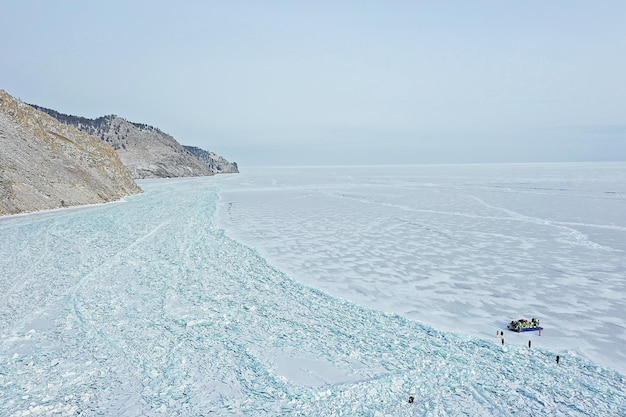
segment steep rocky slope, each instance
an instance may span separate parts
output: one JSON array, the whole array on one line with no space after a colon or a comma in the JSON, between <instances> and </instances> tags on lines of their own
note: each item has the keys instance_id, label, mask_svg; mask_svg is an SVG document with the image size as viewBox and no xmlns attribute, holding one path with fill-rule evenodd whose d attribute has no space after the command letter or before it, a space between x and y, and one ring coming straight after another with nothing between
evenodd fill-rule
<instances>
[{"instance_id":1,"label":"steep rocky slope","mask_svg":"<svg viewBox=\"0 0 626 417\"><path fill-rule=\"evenodd\" d=\"M216 173L238 173L238 167L236 162L230 162L221 156L214 153L197 147L189 146L184 146L187 150L195 156L206 164L210 169Z\"/></svg>"},{"instance_id":2,"label":"steep rocky slope","mask_svg":"<svg viewBox=\"0 0 626 417\"><path fill-rule=\"evenodd\" d=\"M0 215L10 214L69 206L109 202L141 191L113 148L109 145L71 126L63 124L46 114L16 99L3 90L0 90Z\"/></svg>"},{"instance_id":3,"label":"steep rocky slope","mask_svg":"<svg viewBox=\"0 0 626 417\"><path fill-rule=\"evenodd\" d=\"M130 122L118 116L112 115L91 119L82 117L63 114L53 110L34 105L38 109L47 113L58 120L93 135L110 144L118 152L123 163L130 171L134 178L149 178L207 176L222 172L215 167L227 167L231 163L214 154L218 159L209 162L200 160L171 136L154 127L143 124Z\"/></svg>"}]
</instances>

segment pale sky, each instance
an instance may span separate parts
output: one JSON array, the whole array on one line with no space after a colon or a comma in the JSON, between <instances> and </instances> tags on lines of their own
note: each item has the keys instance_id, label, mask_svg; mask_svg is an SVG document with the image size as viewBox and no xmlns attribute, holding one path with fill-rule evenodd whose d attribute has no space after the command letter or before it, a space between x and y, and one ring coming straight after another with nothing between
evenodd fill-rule
<instances>
[{"instance_id":1,"label":"pale sky","mask_svg":"<svg viewBox=\"0 0 626 417\"><path fill-rule=\"evenodd\" d=\"M133 122L150 124L174 136L182 144L202 147L246 166L273 165L311 165L603 161L626 161L626 1L504 1L118 1L68 1L0 0L0 88L24 101L65 113L92 118L113 113Z\"/></svg>"}]
</instances>

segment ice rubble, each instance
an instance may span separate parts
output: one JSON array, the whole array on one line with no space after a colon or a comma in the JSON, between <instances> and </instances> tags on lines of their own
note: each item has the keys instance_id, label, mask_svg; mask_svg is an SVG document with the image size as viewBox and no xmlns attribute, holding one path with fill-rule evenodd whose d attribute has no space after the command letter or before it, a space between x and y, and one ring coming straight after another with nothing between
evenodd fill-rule
<instances>
[{"instance_id":1,"label":"ice rubble","mask_svg":"<svg viewBox=\"0 0 626 417\"><path fill-rule=\"evenodd\" d=\"M155 416L235 415L302 416L368 415L377 416L427 415L622 415L626 413L626 382L622 375L592 363L571 351L557 367L553 351L499 343L490 339L446 333L398 315L361 306L300 283L268 263L257 251L230 238L214 223L219 193L212 179L142 181L145 195L130 198L127 203L0 219L0 257L3 267L0 276L0 414L11 416L58 415ZM406 402L409 395L415 395L415 404Z\"/></svg>"}]
</instances>

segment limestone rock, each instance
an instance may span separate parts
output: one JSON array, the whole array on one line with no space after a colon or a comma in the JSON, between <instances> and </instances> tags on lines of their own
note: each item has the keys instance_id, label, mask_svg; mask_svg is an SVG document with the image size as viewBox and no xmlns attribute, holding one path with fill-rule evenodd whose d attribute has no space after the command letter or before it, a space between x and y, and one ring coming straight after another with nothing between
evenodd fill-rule
<instances>
[{"instance_id":1,"label":"limestone rock","mask_svg":"<svg viewBox=\"0 0 626 417\"><path fill-rule=\"evenodd\" d=\"M171 136L154 127L144 124L130 122L118 116L110 115L93 119L63 114L53 110L33 105L40 110L45 112L62 122L74 126L83 131L98 137L112 146L118 153L122 162L129 170L134 178L156 178L206 176L214 175L215 171L192 154Z\"/></svg>"},{"instance_id":2,"label":"limestone rock","mask_svg":"<svg viewBox=\"0 0 626 417\"><path fill-rule=\"evenodd\" d=\"M141 191L113 148L101 140L75 128L64 124L44 113L16 99L3 90L0 90L0 215L11 214L69 206L110 202Z\"/></svg>"}]
</instances>

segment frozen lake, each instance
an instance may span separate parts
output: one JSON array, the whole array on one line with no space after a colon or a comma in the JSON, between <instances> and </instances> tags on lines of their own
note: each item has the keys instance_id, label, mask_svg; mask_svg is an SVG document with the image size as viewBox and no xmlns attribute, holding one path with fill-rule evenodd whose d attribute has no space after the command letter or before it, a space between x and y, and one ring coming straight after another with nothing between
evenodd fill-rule
<instances>
[{"instance_id":1,"label":"frozen lake","mask_svg":"<svg viewBox=\"0 0 626 417\"><path fill-rule=\"evenodd\" d=\"M626 164L580 164L564 165L373 167L255 169L233 176L140 182L146 192L122 203L0 218L0 415L177 416L218 415L290 416L539 415L626 415L625 340ZM504 347L495 335L509 319L539 316L545 329L543 335L506 333Z\"/></svg>"},{"instance_id":2,"label":"frozen lake","mask_svg":"<svg viewBox=\"0 0 626 417\"><path fill-rule=\"evenodd\" d=\"M538 317L545 328L542 338L532 342L560 353L570 349L608 367L626 374L626 164L522 164L518 165L452 165L448 166L300 168L260 169L230 178L222 193L222 224L231 236L255 248L275 266L297 280L336 296L376 309L394 313L444 330L490 339L512 319ZM538 335L508 333L507 341L522 345Z\"/></svg>"}]
</instances>

